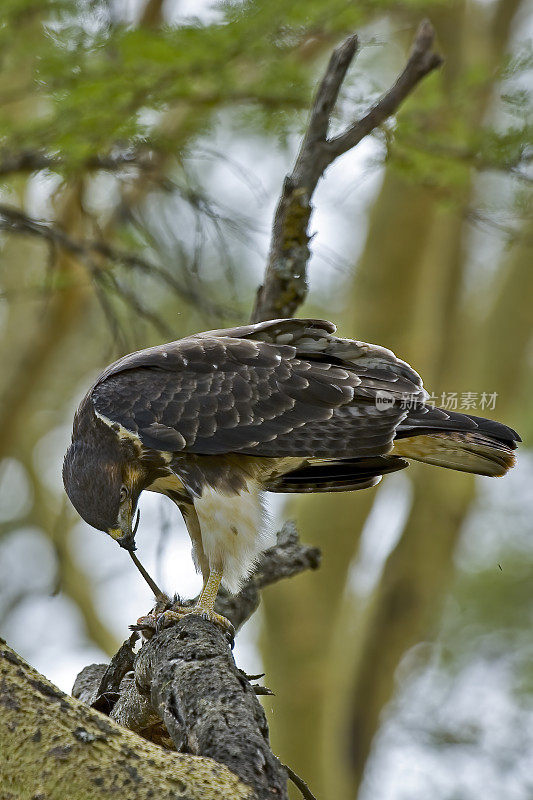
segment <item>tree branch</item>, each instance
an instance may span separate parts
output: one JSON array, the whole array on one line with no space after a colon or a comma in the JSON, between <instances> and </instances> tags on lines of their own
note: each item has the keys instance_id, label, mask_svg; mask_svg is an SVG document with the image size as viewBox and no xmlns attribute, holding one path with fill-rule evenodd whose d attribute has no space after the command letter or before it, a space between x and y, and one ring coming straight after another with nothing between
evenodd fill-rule
<instances>
[{"instance_id":1,"label":"tree branch","mask_svg":"<svg viewBox=\"0 0 533 800\"><path fill-rule=\"evenodd\" d=\"M95 280L106 279L111 282L115 291L137 313L143 316L160 329L163 324L159 317L144 307L134 293L122 286L105 270L98 263L97 259L102 258L153 277L187 302L207 310L214 315L220 317L225 315L226 310L204 296L200 296L189 287L183 284L164 268L147 260L135 253L128 252L115 247L103 240L78 239L71 236L58 226L29 216L19 209L9 205L0 203L0 229L12 233L23 233L38 237L61 249L78 257L85 265ZM162 329L163 335L171 335L171 330Z\"/></svg>"},{"instance_id":2,"label":"tree branch","mask_svg":"<svg viewBox=\"0 0 533 800\"><path fill-rule=\"evenodd\" d=\"M266 800L272 797L286 798L286 773L270 750L268 729L264 712L249 681L235 665L226 637L220 628L195 614L185 617L176 625L156 635L143 646L136 659L133 678L112 711L112 718L130 727L154 725L160 719L178 751L211 758L225 765L247 785L253 788L258 798Z\"/></svg>"},{"instance_id":3,"label":"tree branch","mask_svg":"<svg viewBox=\"0 0 533 800\"><path fill-rule=\"evenodd\" d=\"M89 665L77 676L73 691L74 696L107 713L116 721L151 741L171 749L210 757L226 765L248 785L252 786L258 798L286 797L287 770L270 751L266 721L256 695L265 692L264 688L251 685L249 677L237 669L225 637L220 628L192 614L166 630L152 636L135 657L133 649L136 634L124 643L109 665ZM267 585L307 569L318 568L321 552L300 543L294 523L286 523L278 536L277 544L263 554L253 574L237 596L222 595L217 601L217 610L230 618L236 629L255 611L259 602L259 590Z\"/></svg>"},{"instance_id":4,"label":"tree branch","mask_svg":"<svg viewBox=\"0 0 533 800\"><path fill-rule=\"evenodd\" d=\"M116 682L124 671L110 717L121 725L168 749L209 758L226 766L248 786L252 787L258 800L269 800L274 796L283 800L287 798L287 772L271 751L268 739L268 729L264 712L256 697L256 691L245 674L236 667L226 636L219 627L197 615L185 616L178 624L157 634L144 644L133 663L133 672L129 671L133 657L131 640L125 643L107 670L104 665L92 665L84 669L76 680L73 691L74 696L92 704L93 708L107 710L115 698L106 686L106 673ZM106 689L95 698L95 686Z\"/></svg>"},{"instance_id":5,"label":"tree branch","mask_svg":"<svg viewBox=\"0 0 533 800\"><path fill-rule=\"evenodd\" d=\"M0 640L0 783L3 798L65 798L65 786L70 800L95 800L117 795L124 800L146 800L150 798L185 797L189 800L255 800L253 791L221 764L211 759L165 751L75 699L70 698L42 676Z\"/></svg>"},{"instance_id":6,"label":"tree branch","mask_svg":"<svg viewBox=\"0 0 533 800\"><path fill-rule=\"evenodd\" d=\"M389 117L394 114L401 104L423 78L442 64L444 59L432 50L434 38L434 30L429 21L425 20L419 26L407 64L395 83L365 115L346 129L343 133L326 142L325 148L329 155L329 159L326 166L342 154L353 148L365 137Z\"/></svg>"},{"instance_id":7,"label":"tree branch","mask_svg":"<svg viewBox=\"0 0 533 800\"><path fill-rule=\"evenodd\" d=\"M65 160L59 156L37 151L24 150L19 152L5 154L0 163L0 177L5 177L17 173L29 173L44 170L60 171L65 165ZM149 152L128 151L123 153L92 156L85 161L83 165L86 170L94 170L117 171L129 166L134 166L140 169L150 169L153 165L153 160Z\"/></svg>"},{"instance_id":8,"label":"tree branch","mask_svg":"<svg viewBox=\"0 0 533 800\"><path fill-rule=\"evenodd\" d=\"M429 21L423 21L419 28L407 64L395 83L365 115L330 140L328 133L332 113L343 81L357 50L357 37L353 35L347 38L333 53L317 92L306 131L291 174L286 176L274 218L270 250L263 284L258 290L252 318L255 322L273 318L292 316L305 299L307 292L306 269L310 255L308 226L312 210L311 201L318 182L329 165L341 155L351 149L395 112L422 79L442 63L442 57L433 51L434 31Z\"/></svg>"}]
</instances>

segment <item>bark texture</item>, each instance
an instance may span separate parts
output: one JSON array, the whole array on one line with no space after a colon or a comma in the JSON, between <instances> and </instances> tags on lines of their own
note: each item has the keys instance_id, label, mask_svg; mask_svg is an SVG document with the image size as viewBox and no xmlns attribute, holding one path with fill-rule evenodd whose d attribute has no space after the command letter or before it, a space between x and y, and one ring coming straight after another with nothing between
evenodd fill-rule
<instances>
[{"instance_id":1,"label":"bark texture","mask_svg":"<svg viewBox=\"0 0 533 800\"><path fill-rule=\"evenodd\" d=\"M32 668L1 640L0 647L0 794L2 800L104 800L118 795L123 800L208 800L223 797L252 800L254 793L224 766L208 758L166 752L77 700L67 696Z\"/></svg>"},{"instance_id":2,"label":"bark texture","mask_svg":"<svg viewBox=\"0 0 533 800\"><path fill-rule=\"evenodd\" d=\"M225 765L245 783L253 788L258 798L286 798L287 774L271 751L264 712L248 679L236 666L226 637L218 627L196 615L189 615L177 624L155 636L143 646L135 662L133 680L113 709L112 717L122 725L145 727L151 708L162 721L178 751L205 756Z\"/></svg>"},{"instance_id":3,"label":"bark texture","mask_svg":"<svg viewBox=\"0 0 533 800\"><path fill-rule=\"evenodd\" d=\"M249 677L236 667L228 640L220 628L195 614L184 618L177 624L152 636L135 656L133 649L136 633L120 648L110 665L96 664L86 667L77 677L73 690L74 697L106 713L116 722L167 749L208 758L225 765L247 785L252 788L256 799L287 798L287 770L272 753L264 711L256 695L270 693L265 687L251 685ZM252 615L259 602L259 590L269 584L307 569L316 569L320 562L320 553L317 549L301 544L293 523L287 523L278 535L276 545L265 552L241 592L235 597L223 596L218 599L216 610L227 615L237 629Z\"/></svg>"}]
</instances>

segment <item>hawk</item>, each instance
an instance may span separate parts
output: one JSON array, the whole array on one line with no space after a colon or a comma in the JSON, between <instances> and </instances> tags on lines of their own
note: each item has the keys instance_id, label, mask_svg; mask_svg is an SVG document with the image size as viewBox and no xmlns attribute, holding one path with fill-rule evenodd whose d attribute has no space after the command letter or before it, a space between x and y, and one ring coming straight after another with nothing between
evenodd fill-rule
<instances>
[{"instance_id":1,"label":"hawk","mask_svg":"<svg viewBox=\"0 0 533 800\"><path fill-rule=\"evenodd\" d=\"M312 319L284 319L201 333L129 354L104 369L82 401L74 418L72 441L64 458L63 481L71 502L86 522L107 533L124 548L135 551L135 530L132 526L139 497L144 490L166 494L180 509L192 542L193 558L205 581L196 605L192 610L224 625L213 609L220 582L235 593L270 540L264 520L263 492L318 492L353 491L376 485L384 474L405 468L412 460L487 476L502 476L514 463L513 451L520 438L514 430L498 422L432 407L418 373L386 348L336 336L332 322Z\"/></svg>"}]
</instances>

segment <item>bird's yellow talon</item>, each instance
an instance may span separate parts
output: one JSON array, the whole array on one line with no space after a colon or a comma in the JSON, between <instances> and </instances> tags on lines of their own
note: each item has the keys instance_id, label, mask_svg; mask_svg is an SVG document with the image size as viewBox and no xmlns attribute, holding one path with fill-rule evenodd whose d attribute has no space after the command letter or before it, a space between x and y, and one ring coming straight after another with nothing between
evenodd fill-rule
<instances>
[{"instance_id":1,"label":"bird's yellow talon","mask_svg":"<svg viewBox=\"0 0 533 800\"><path fill-rule=\"evenodd\" d=\"M228 619L212 610L203 607L198 605L184 607L182 606L164 611L156 616L149 615L155 622L154 631L158 632L179 622L186 616L192 614L200 615L203 618L216 624L233 637L235 633L235 629Z\"/></svg>"},{"instance_id":2,"label":"bird's yellow talon","mask_svg":"<svg viewBox=\"0 0 533 800\"><path fill-rule=\"evenodd\" d=\"M201 615L205 619L215 623L233 638L235 635L235 629L231 622L225 617L213 611L209 611L198 608L194 612Z\"/></svg>"}]
</instances>

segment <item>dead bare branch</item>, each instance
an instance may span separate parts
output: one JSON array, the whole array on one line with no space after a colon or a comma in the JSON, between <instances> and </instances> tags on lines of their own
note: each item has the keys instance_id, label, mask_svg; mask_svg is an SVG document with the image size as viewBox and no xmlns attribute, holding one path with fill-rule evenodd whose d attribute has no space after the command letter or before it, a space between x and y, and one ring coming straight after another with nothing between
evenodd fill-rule
<instances>
[{"instance_id":1,"label":"dead bare branch","mask_svg":"<svg viewBox=\"0 0 533 800\"><path fill-rule=\"evenodd\" d=\"M352 35L339 45L333 53L317 91L307 128L291 174L286 176L274 219L270 250L263 284L258 291L251 321L256 321L291 316L304 301L307 293L306 268L310 256L308 227L312 209L311 200L318 182L329 165L341 155L354 147L393 114L424 77L441 65L442 57L433 51L434 31L429 21L423 21L418 29L407 64L394 84L364 116L350 125L340 134L330 139L328 133L332 113L343 81L357 50L357 37Z\"/></svg>"},{"instance_id":2,"label":"dead bare branch","mask_svg":"<svg viewBox=\"0 0 533 800\"><path fill-rule=\"evenodd\" d=\"M395 83L361 119L355 122L342 133L327 142L325 146L330 158L327 162L326 166L339 156L356 146L359 142L395 112L406 98L424 77L437 68L443 63L443 58L432 50L434 39L434 30L430 22L425 19L419 27L407 64Z\"/></svg>"},{"instance_id":3,"label":"dead bare branch","mask_svg":"<svg viewBox=\"0 0 533 800\"><path fill-rule=\"evenodd\" d=\"M304 800L317 800L317 798L313 795L306 782L296 773L292 769L286 765L282 765L286 771L289 778L299 790Z\"/></svg>"}]
</instances>

